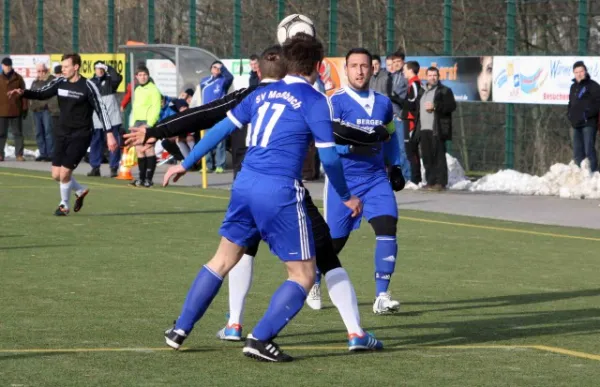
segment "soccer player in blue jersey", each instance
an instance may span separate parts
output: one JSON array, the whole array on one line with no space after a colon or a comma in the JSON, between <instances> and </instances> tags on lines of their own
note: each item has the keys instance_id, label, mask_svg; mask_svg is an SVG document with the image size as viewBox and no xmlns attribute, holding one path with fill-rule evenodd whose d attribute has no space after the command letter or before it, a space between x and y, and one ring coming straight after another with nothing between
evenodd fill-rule
<instances>
[{"instance_id":1,"label":"soccer player in blue jersey","mask_svg":"<svg viewBox=\"0 0 600 387\"><path fill-rule=\"evenodd\" d=\"M392 312L399 309L400 303L392 299L388 290L390 279L394 272L397 252L396 232L398 212L394 191L403 188L403 179L398 179L401 174L399 145L395 135L390 140L376 147L372 155L347 154L342 156L345 177L352 192L360 198L364 204L363 215L372 226L376 236L375 261L375 300L372 311L377 314ZM346 57L346 70L349 86L342 88L330 97L334 120L354 125L358 131L373 131L374 127L384 125L393 133L393 111L391 101L386 97L368 88L372 72L372 55L365 49L357 48L349 51ZM330 228L335 250L338 254L346 243L351 232L360 227L361 217L354 217L345 207L342 199L333 188L332 181L327 179L324 194L325 218ZM390 173L386 172L385 158L390 165Z\"/></svg>"},{"instance_id":2,"label":"soccer player in blue jersey","mask_svg":"<svg viewBox=\"0 0 600 387\"><path fill-rule=\"evenodd\" d=\"M301 184L301 171L308 144L313 137L334 190L355 218L362 211L362 202L347 189L341 162L335 148L329 104L325 96L314 90L312 86L318 74L316 70L323 57L323 46L314 38L302 34L291 39L282 47L289 75L280 81L256 90L228 113L228 117L213 128L208 134L230 131L250 123L250 144L240 172L234 181L230 203L220 230L222 238L216 254L199 272L188 293L180 315L172 329L166 332L167 344L177 349L208 307L219 290L224 276L238 263L247 247L255 243L260 238L267 242L272 252L287 264L288 278L275 293L265 314L247 338L243 353L255 359L275 362L293 360L290 356L282 352L273 339L301 309L315 279L314 242L304 200L304 189Z\"/></svg>"}]
</instances>

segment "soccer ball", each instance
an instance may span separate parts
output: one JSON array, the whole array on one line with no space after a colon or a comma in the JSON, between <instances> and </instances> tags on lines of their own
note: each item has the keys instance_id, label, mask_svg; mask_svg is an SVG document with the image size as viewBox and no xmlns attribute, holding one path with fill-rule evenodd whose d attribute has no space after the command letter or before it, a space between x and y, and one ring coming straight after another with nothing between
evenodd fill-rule
<instances>
[{"instance_id":1,"label":"soccer ball","mask_svg":"<svg viewBox=\"0 0 600 387\"><path fill-rule=\"evenodd\" d=\"M279 44L283 44L287 39L292 37L298 33L302 32L312 36L316 35L315 27L311 19L306 16L299 14L292 14L283 19L279 24L277 28L277 37Z\"/></svg>"}]
</instances>

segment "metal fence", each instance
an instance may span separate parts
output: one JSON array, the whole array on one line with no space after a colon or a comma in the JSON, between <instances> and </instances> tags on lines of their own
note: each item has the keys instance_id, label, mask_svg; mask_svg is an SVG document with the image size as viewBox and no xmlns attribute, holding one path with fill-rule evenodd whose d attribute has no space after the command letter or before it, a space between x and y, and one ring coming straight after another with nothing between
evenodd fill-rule
<instances>
[{"instance_id":1,"label":"metal fence","mask_svg":"<svg viewBox=\"0 0 600 387\"><path fill-rule=\"evenodd\" d=\"M325 42L329 56L339 56L353 46L362 46L383 55L402 48L409 56L460 55L600 55L600 1L578 0L367 0L305 0L301 2L280 0L63 0L3 0L3 48L5 53L38 53L68 51L91 52L114 52L115 48L131 39L151 43L184 44L203 47L221 57L242 58L259 51L274 40L275 26L288 13L303 13L314 20L319 38ZM543 173L554 162L567 162L571 159L570 128L565 116L566 107L516 104L477 103L460 103L455 116L455 135L450 149L468 171L490 171L506 167L532 173Z\"/></svg>"}]
</instances>

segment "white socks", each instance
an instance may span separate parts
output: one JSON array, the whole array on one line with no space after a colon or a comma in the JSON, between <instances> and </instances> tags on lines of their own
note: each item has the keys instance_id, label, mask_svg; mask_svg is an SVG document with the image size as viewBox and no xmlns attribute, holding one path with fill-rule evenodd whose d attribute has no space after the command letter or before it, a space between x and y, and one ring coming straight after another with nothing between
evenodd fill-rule
<instances>
[{"instance_id":1,"label":"white socks","mask_svg":"<svg viewBox=\"0 0 600 387\"><path fill-rule=\"evenodd\" d=\"M78 195L80 195L85 189L82 185L78 183L74 177L71 177L71 189Z\"/></svg>"},{"instance_id":2,"label":"white socks","mask_svg":"<svg viewBox=\"0 0 600 387\"><path fill-rule=\"evenodd\" d=\"M338 310L347 329L349 334L355 334L362 336L364 333L360 325L360 318L357 299L353 286L345 269L341 267L328 271L325 275L325 280L327 284L329 296L332 302Z\"/></svg>"},{"instance_id":3,"label":"white socks","mask_svg":"<svg viewBox=\"0 0 600 387\"><path fill-rule=\"evenodd\" d=\"M60 185L61 205L65 205L68 209L69 207L69 203L70 193L73 181L72 180L67 183L62 183L61 181Z\"/></svg>"},{"instance_id":4,"label":"white socks","mask_svg":"<svg viewBox=\"0 0 600 387\"><path fill-rule=\"evenodd\" d=\"M254 257L246 254L244 254L240 261L237 264L228 274L229 290L229 305L230 315L228 325L237 324L243 325L243 315L245 303L245 299L250 289L252 281L253 261Z\"/></svg>"}]
</instances>

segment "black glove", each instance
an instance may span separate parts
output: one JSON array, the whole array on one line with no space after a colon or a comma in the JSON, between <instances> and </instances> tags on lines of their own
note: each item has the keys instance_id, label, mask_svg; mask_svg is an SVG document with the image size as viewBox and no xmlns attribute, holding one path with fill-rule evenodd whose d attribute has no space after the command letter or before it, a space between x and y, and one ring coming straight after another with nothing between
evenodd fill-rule
<instances>
[{"instance_id":1,"label":"black glove","mask_svg":"<svg viewBox=\"0 0 600 387\"><path fill-rule=\"evenodd\" d=\"M389 180L391 184L393 190L397 192L402 190L405 186L405 180L403 176L402 171L400 167L396 165L393 165L389 167Z\"/></svg>"},{"instance_id":2,"label":"black glove","mask_svg":"<svg viewBox=\"0 0 600 387\"><path fill-rule=\"evenodd\" d=\"M374 130L378 136L380 141L384 142L388 141L391 137L391 135L388 131L386 127L382 125L374 126Z\"/></svg>"},{"instance_id":3,"label":"black glove","mask_svg":"<svg viewBox=\"0 0 600 387\"><path fill-rule=\"evenodd\" d=\"M349 145L350 154L354 154L364 156L374 156L378 154L381 150L381 146L378 142L378 144L368 145Z\"/></svg>"}]
</instances>

